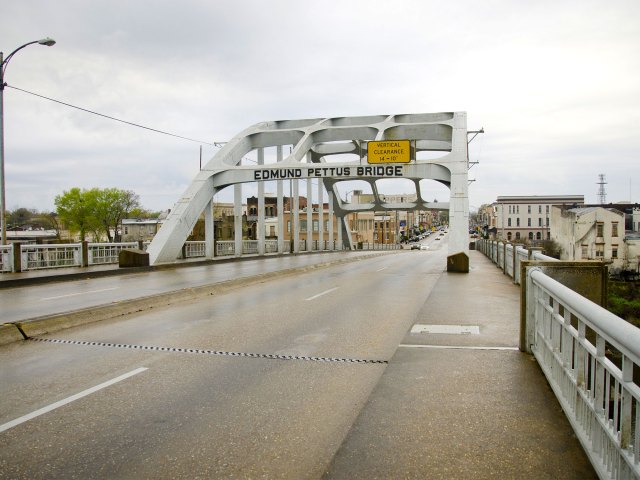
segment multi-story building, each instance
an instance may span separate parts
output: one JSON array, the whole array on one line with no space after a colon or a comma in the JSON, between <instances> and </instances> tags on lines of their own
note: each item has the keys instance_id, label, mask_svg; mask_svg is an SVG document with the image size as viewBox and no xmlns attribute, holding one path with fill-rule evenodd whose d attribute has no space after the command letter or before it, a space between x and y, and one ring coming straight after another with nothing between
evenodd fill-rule
<instances>
[{"instance_id":1,"label":"multi-story building","mask_svg":"<svg viewBox=\"0 0 640 480\"><path fill-rule=\"evenodd\" d=\"M612 208L593 207L575 208L570 209L554 207L552 211L552 222L554 226L552 238L561 246L561 260L602 260L611 261L612 269L621 269L626 267L625 236L624 226L625 222L624 213Z\"/></svg>"},{"instance_id":2,"label":"multi-story building","mask_svg":"<svg viewBox=\"0 0 640 480\"><path fill-rule=\"evenodd\" d=\"M560 207L579 207L584 205L584 195L557 195L555 196L498 196L496 201L493 205L495 218L491 219L490 224L496 228L496 234L497 238L509 241L538 241L551 239L552 233L551 209L555 206Z\"/></svg>"}]
</instances>

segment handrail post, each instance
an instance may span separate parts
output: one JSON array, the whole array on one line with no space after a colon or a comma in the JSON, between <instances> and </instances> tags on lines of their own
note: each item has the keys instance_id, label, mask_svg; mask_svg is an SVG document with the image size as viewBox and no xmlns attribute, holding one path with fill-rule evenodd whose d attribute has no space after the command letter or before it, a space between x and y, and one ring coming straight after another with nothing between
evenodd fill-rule
<instances>
[{"instance_id":1,"label":"handrail post","mask_svg":"<svg viewBox=\"0 0 640 480\"><path fill-rule=\"evenodd\" d=\"M89 265L89 242L85 240L81 242L81 266L84 267L88 267Z\"/></svg>"}]
</instances>

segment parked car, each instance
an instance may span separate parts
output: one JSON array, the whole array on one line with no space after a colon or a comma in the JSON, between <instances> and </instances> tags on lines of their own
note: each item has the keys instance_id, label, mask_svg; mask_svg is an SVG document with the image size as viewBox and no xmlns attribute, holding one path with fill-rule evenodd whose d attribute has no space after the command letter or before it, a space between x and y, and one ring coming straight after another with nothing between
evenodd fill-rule
<instances>
[{"instance_id":1,"label":"parked car","mask_svg":"<svg viewBox=\"0 0 640 480\"><path fill-rule=\"evenodd\" d=\"M420 248L420 244L417 243L412 243L410 247L411 250L417 249L418 251L421 247Z\"/></svg>"}]
</instances>

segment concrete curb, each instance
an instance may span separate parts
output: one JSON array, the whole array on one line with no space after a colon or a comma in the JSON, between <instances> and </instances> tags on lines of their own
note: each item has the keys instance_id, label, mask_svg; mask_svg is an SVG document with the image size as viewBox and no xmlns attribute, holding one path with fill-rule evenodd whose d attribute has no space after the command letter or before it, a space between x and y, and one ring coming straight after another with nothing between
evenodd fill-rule
<instances>
[{"instance_id":1,"label":"concrete curb","mask_svg":"<svg viewBox=\"0 0 640 480\"><path fill-rule=\"evenodd\" d=\"M8 323L0 325L0 345L11 343L25 339L21 333L18 328L15 324Z\"/></svg>"},{"instance_id":2,"label":"concrete curb","mask_svg":"<svg viewBox=\"0 0 640 480\"><path fill-rule=\"evenodd\" d=\"M0 346L30 337L46 334L78 326L128 315L168 306L176 303L204 298L208 296L224 293L233 289L273 279L306 272L331 266L349 263L396 252L398 251L387 251L374 253L353 258L340 259L306 266L293 268L205 285L152 295L74 311L45 316L4 324L0 330Z\"/></svg>"}]
</instances>

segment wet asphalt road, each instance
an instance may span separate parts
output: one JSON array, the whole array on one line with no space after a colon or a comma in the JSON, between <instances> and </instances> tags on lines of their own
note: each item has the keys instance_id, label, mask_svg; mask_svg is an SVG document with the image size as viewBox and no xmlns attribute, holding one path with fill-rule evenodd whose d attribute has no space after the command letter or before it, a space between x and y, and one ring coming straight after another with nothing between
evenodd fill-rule
<instances>
[{"instance_id":1,"label":"wet asphalt road","mask_svg":"<svg viewBox=\"0 0 640 480\"><path fill-rule=\"evenodd\" d=\"M0 478L319 478L323 475L408 329L423 307L446 262L446 240L429 251L406 251L263 282L191 303L181 303L141 314L67 330L44 338L68 341L61 343L27 341L0 348L0 431ZM220 273L202 266L186 269L44 286L31 291L10 289L0 292L2 302L13 299L5 314L12 318L36 316L45 309L70 308L207 282ZM269 259L225 265L225 275L244 275L272 268ZM55 409L23 421L23 417L55 404L64 403Z\"/></svg>"}]
</instances>

